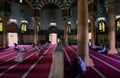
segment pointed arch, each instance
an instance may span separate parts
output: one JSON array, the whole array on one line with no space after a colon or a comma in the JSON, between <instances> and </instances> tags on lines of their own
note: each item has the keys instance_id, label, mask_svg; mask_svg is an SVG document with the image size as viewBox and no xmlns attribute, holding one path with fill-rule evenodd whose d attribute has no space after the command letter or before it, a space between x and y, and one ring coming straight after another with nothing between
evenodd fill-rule
<instances>
[{"instance_id":1,"label":"pointed arch","mask_svg":"<svg viewBox=\"0 0 120 78\"><path fill-rule=\"evenodd\" d=\"M21 25L21 33L22 33L26 32L28 27L26 26L28 26L26 22L22 22Z\"/></svg>"},{"instance_id":2,"label":"pointed arch","mask_svg":"<svg viewBox=\"0 0 120 78\"><path fill-rule=\"evenodd\" d=\"M0 32L3 32L3 21L0 20Z\"/></svg>"},{"instance_id":3,"label":"pointed arch","mask_svg":"<svg viewBox=\"0 0 120 78\"><path fill-rule=\"evenodd\" d=\"M13 22L8 25L7 26L7 31L10 32L18 32L19 30L19 29L16 23Z\"/></svg>"},{"instance_id":4,"label":"pointed arch","mask_svg":"<svg viewBox=\"0 0 120 78\"><path fill-rule=\"evenodd\" d=\"M64 7L64 6L60 0L49 0L45 1L47 0L42 0L39 5L40 7L40 9L46 5L47 4L51 3L56 4L59 8L63 9Z\"/></svg>"},{"instance_id":5,"label":"pointed arch","mask_svg":"<svg viewBox=\"0 0 120 78\"><path fill-rule=\"evenodd\" d=\"M68 0L66 5L66 9L68 9L71 5L74 0Z\"/></svg>"},{"instance_id":6,"label":"pointed arch","mask_svg":"<svg viewBox=\"0 0 120 78\"><path fill-rule=\"evenodd\" d=\"M120 19L119 17L116 21L116 27L115 27L117 32L120 32Z\"/></svg>"}]
</instances>

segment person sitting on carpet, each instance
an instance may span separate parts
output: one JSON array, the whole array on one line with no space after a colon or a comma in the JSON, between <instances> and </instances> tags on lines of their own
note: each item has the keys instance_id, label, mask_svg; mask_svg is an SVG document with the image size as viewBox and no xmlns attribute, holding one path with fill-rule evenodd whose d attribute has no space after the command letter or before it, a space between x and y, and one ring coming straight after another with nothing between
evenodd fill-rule
<instances>
[{"instance_id":1,"label":"person sitting on carpet","mask_svg":"<svg viewBox=\"0 0 120 78\"><path fill-rule=\"evenodd\" d=\"M38 56L43 56L44 54L44 50L42 49L41 48L38 52Z\"/></svg>"},{"instance_id":2,"label":"person sitting on carpet","mask_svg":"<svg viewBox=\"0 0 120 78\"><path fill-rule=\"evenodd\" d=\"M33 41L32 43L32 47L34 48L35 47L35 43Z\"/></svg>"},{"instance_id":3,"label":"person sitting on carpet","mask_svg":"<svg viewBox=\"0 0 120 78\"><path fill-rule=\"evenodd\" d=\"M70 69L70 74L72 78L77 78L75 77L80 78L78 77L83 76L84 72L88 69L86 69L86 65L85 64L81 58L82 57L76 57L73 62Z\"/></svg>"},{"instance_id":4,"label":"person sitting on carpet","mask_svg":"<svg viewBox=\"0 0 120 78\"><path fill-rule=\"evenodd\" d=\"M15 50L19 50L19 47L17 43L14 43L14 48Z\"/></svg>"},{"instance_id":5,"label":"person sitting on carpet","mask_svg":"<svg viewBox=\"0 0 120 78\"><path fill-rule=\"evenodd\" d=\"M37 51L40 49L39 46L35 45L34 47L36 52Z\"/></svg>"},{"instance_id":6,"label":"person sitting on carpet","mask_svg":"<svg viewBox=\"0 0 120 78\"><path fill-rule=\"evenodd\" d=\"M28 50L24 47L22 47L21 51L24 52L26 52Z\"/></svg>"},{"instance_id":7,"label":"person sitting on carpet","mask_svg":"<svg viewBox=\"0 0 120 78\"><path fill-rule=\"evenodd\" d=\"M19 63L23 61L24 59L24 57L21 50L18 50L16 58L15 57L14 62L19 62Z\"/></svg>"}]
</instances>

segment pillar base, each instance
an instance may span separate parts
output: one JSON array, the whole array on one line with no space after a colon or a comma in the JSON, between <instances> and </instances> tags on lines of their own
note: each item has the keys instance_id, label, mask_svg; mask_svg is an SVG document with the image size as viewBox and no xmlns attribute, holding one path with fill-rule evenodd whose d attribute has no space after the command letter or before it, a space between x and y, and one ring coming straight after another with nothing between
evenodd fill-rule
<instances>
[{"instance_id":1,"label":"pillar base","mask_svg":"<svg viewBox=\"0 0 120 78\"><path fill-rule=\"evenodd\" d=\"M65 46L68 46L68 43L64 43Z\"/></svg>"},{"instance_id":2,"label":"pillar base","mask_svg":"<svg viewBox=\"0 0 120 78\"><path fill-rule=\"evenodd\" d=\"M117 50L115 49L110 49L108 52L108 54L118 54Z\"/></svg>"},{"instance_id":3,"label":"pillar base","mask_svg":"<svg viewBox=\"0 0 120 78\"><path fill-rule=\"evenodd\" d=\"M85 60L84 60L87 67L90 66L94 66L93 60L89 57L85 57Z\"/></svg>"},{"instance_id":4,"label":"pillar base","mask_svg":"<svg viewBox=\"0 0 120 78\"><path fill-rule=\"evenodd\" d=\"M9 46L3 45L2 48L7 48Z\"/></svg>"}]
</instances>

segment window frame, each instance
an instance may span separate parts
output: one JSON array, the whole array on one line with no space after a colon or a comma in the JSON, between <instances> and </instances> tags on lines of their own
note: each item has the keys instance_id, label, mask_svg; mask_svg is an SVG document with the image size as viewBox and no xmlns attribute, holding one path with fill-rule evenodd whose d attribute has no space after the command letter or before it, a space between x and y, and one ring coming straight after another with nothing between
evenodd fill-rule
<instances>
[{"instance_id":1,"label":"window frame","mask_svg":"<svg viewBox=\"0 0 120 78\"><path fill-rule=\"evenodd\" d=\"M21 25L21 33L27 32L28 28L27 30L27 25L28 26L26 22L22 22ZM26 28L22 27L25 26Z\"/></svg>"},{"instance_id":2,"label":"window frame","mask_svg":"<svg viewBox=\"0 0 120 78\"><path fill-rule=\"evenodd\" d=\"M106 24L104 20L99 20L98 25L98 32L104 33L105 31L106 33Z\"/></svg>"},{"instance_id":3,"label":"window frame","mask_svg":"<svg viewBox=\"0 0 120 78\"><path fill-rule=\"evenodd\" d=\"M3 21L0 21L0 32L3 32L3 28L4 24L3 26ZM2 27L1 25L2 23Z\"/></svg>"},{"instance_id":4,"label":"window frame","mask_svg":"<svg viewBox=\"0 0 120 78\"><path fill-rule=\"evenodd\" d=\"M120 32L120 19L119 17L116 21L116 25L115 30L118 32ZM119 22L119 27L118 25Z\"/></svg>"}]
</instances>

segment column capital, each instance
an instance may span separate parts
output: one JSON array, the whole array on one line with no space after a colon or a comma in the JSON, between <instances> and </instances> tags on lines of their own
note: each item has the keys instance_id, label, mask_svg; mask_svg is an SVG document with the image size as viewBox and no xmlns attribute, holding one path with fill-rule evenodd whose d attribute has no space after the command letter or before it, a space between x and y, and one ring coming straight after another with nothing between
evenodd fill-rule
<instances>
[{"instance_id":1,"label":"column capital","mask_svg":"<svg viewBox=\"0 0 120 78\"><path fill-rule=\"evenodd\" d=\"M89 16L89 17L91 21L95 21L96 20L96 16L93 15Z\"/></svg>"},{"instance_id":2,"label":"column capital","mask_svg":"<svg viewBox=\"0 0 120 78\"><path fill-rule=\"evenodd\" d=\"M40 8L35 7L34 10L33 15L34 19L38 19L36 20L40 19Z\"/></svg>"},{"instance_id":3,"label":"column capital","mask_svg":"<svg viewBox=\"0 0 120 78\"><path fill-rule=\"evenodd\" d=\"M107 4L106 5L106 9L108 13L112 13L110 12L115 13L116 12L118 3L109 3Z\"/></svg>"},{"instance_id":4,"label":"column capital","mask_svg":"<svg viewBox=\"0 0 120 78\"><path fill-rule=\"evenodd\" d=\"M93 12L89 12L89 16L92 16L97 17L97 11L91 11Z\"/></svg>"},{"instance_id":5,"label":"column capital","mask_svg":"<svg viewBox=\"0 0 120 78\"><path fill-rule=\"evenodd\" d=\"M66 17L62 17L63 21L67 21L69 19Z\"/></svg>"},{"instance_id":6,"label":"column capital","mask_svg":"<svg viewBox=\"0 0 120 78\"><path fill-rule=\"evenodd\" d=\"M67 20L68 16L68 11L69 13L68 9L63 9L62 12L62 16L63 20Z\"/></svg>"},{"instance_id":7,"label":"column capital","mask_svg":"<svg viewBox=\"0 0 120 78\"><path fill-rule=\"evenodd\" d=\"M7 16L0 16L1 20L4 21L8 21L9 17Z\"/></svg>"}]
</instances>

